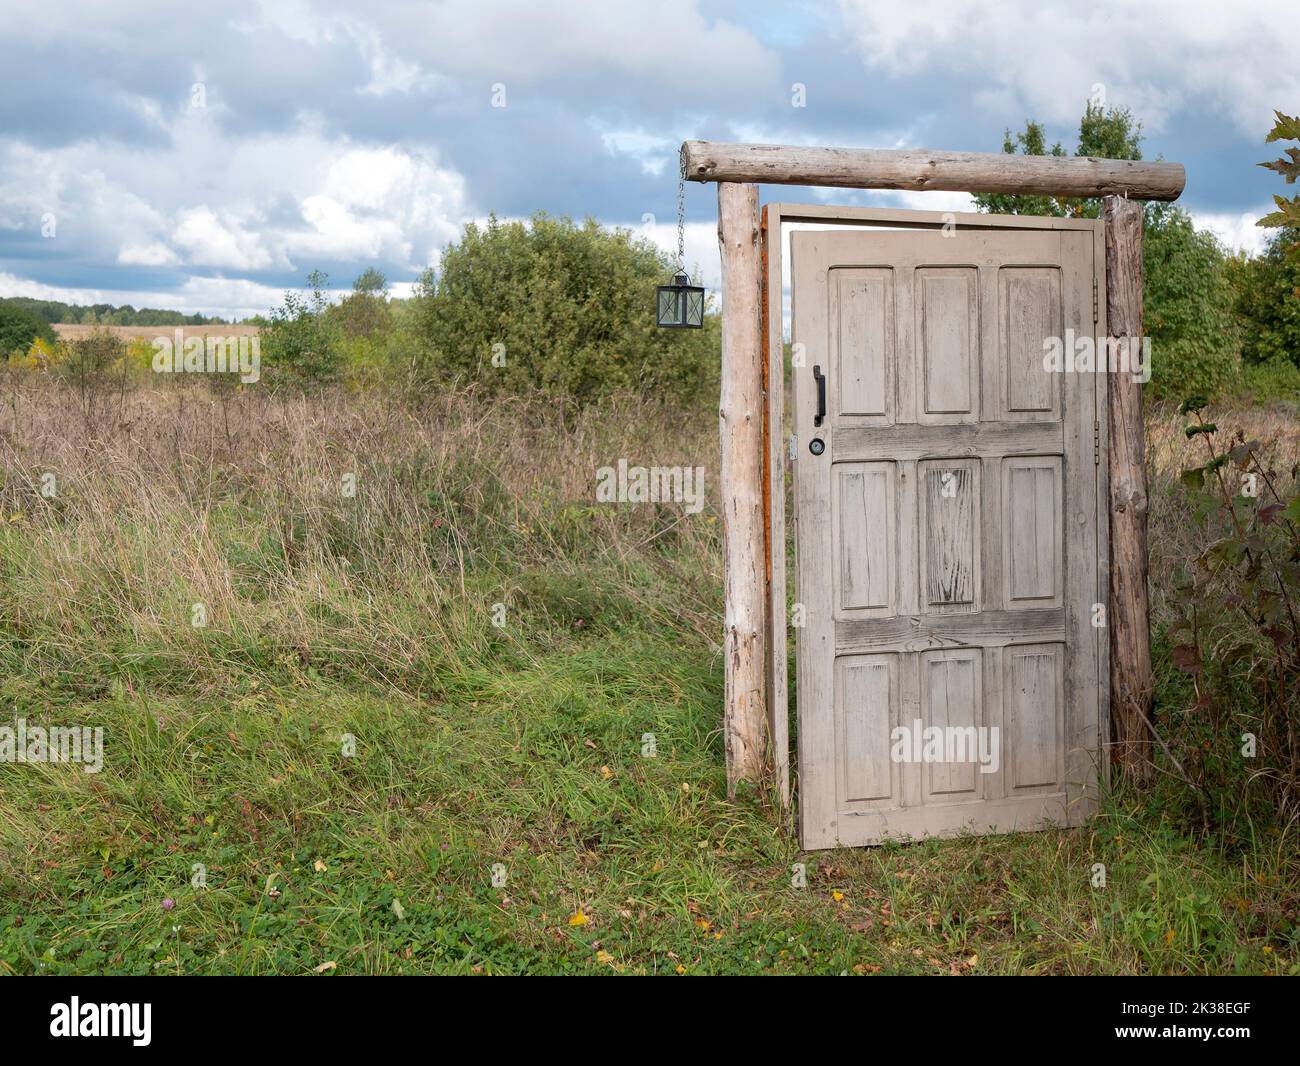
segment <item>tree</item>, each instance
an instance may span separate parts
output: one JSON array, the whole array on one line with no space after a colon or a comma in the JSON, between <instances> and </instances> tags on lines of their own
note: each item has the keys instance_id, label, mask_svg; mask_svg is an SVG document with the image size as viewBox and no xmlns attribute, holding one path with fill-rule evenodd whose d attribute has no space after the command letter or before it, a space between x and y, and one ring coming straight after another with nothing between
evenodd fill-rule
<instances>
[{"instance_id":1,"label":"tree","mask_svg":"<svg viewBox=\"0 0 1300 1066\"><path fill-rule=\"evenodd\" d=\"M651 243L633 239L629 231L604 229L591 219L582 225L538 213L528 222L501 222L492 216L486 226L467 225L461 241L446 248L438 277L427 271L416 290L416 328L425 345L427 377L477 382L489 391L517 393L541 388L585 403L616 391L651 393L693 402L717 397L719 365L719 336L716 316L708 316L705 330L660 330L654 325L654 288L667 280L671 267Z\"/></svg>"},{"instance_id":2,"label":"tree","mask_svg":"<svg viewBox=\"0 0 1300 1066\"><path fill-rule=\"evenodd\" d=\"M20 307L14 306L6 301L0 301L0 359L16 352L25 352L38 337L51 345L57 342L56 335L49 325L38 316Z\"/></svg>"},{"instance_id":3,"label":"tree","mask_svg":"<svg viewBox=\"0 0 1300 1066\"><path fill-rule=\"evenodd\" d=\"M1075 156L1135 160L1141 160L1141 124L1135 122L1129 108L1105 109L1088 101L1081 119ZM980 210L995 213L1063 217L1100 217L1100 199L1075 200L1013 194L979 194L974 197ZM1067 154L1059 141L1048 151L1043 124L1028 119L1024 131L1013 136L1009 128L1004 134L1003 153L1063 157Z\"/></svg>"},{"instance_id":4,"label":"tree","mask_svg":"<svg viewBox=\"0 0 1300 1066\"><path fill-rule=\"evenodd\" d=\"M1226 252L1212 233L1197 230L1188 214L1173 204L1150 203L1146 206L1143 247L1144 290L1144 330L1152 345L1152 376L1150 387L1156 397L1177 401L1196 394L1216 396L1232 385L1237 372L1241 337L1233 311L1233 293Z\"/></svg>"},{"instance_id":5,"label":"tree","mask_svg":"<svg viewBox=\"0 0 1300 1066\"><path fill-rule=\"evenodd\" d=\"M1152 391L1157 397L1179 400L1192 393L1216 394L1232 382L1238 363L1238 335L1232 314L1233 294L1226 265L1226 252L1211 234L1196 230L1188 214L1172 204L1148 203L1145 208L1143 251L1145 330L1152 347ZM1127 108L1103 108L1088 102L1080 122L1076 156L1141 160L1141 127ZM1006 194L976 196L979 209L1001 213L1094 218L1100 216L1100 199L1067 200ZM1030 120L1023 132L1014 136L1007 130L1003 150L1009 154L1066 155L1058 142L1048 152L1042 125Z\"/></svg>"},{"instance_id":6,"label":"tree","mask_svg":"<svg viewBox=\"0 0 1300 1066\"><path fill-rule=\"evenodd\" d=\"M1283 360L1300 368L1300 257L1288 251L1300 245L1300 230L1282 226L1270 237L1263 254L1249 259L1241 258L1232 263L1235 297L1234 308L1242 327L1242 357L1247 364L1256 366Z\"/></svg>"},{"instance_id":7,"label":"tree","mask_svg":"<svg viewBox=\"0 0 1300 1066\"><path fill-rule=\"evenodd\" d=\"M337 318L344 334L350 338L369 337L388 330L392 324L387 277L376 268L369 268L355 280L352 292L340 302L333 311Z\"/></svg>"},{"instance_id":8,"label":"tree","mask_svg":"<svg viewBox=\"0 0 1300 1066\"><path fill-rule=\"evenodd\" d=\"M974 198L979 210L992 213L1007 214L1062 217L1066 213L1061 203L1052 197L1011 194L976 194ZM1060 143L1056 143L1048 151L1043 124L1028 119L1024 132L1013 135L1009 128L1005 132L1002 151L1006 154L1061 157L1066 154Z\"/></svg>"},{"instance_id":9,"label":"tree","mask_svg":"<svg viewBox=\"0 0 1300 1066\"><path fill-rule=\"evenodd\" d=\"M305 295L292 291L286 292L283 305L270 311L270 323L263 336L263 354L267 365L285 373L300 384L320 384L333 380L337 375L340 363L335 322L327 313L331 307L324 290L329 277L317 269L308 276L309 293Z\"/></svg>"}]
</instances>

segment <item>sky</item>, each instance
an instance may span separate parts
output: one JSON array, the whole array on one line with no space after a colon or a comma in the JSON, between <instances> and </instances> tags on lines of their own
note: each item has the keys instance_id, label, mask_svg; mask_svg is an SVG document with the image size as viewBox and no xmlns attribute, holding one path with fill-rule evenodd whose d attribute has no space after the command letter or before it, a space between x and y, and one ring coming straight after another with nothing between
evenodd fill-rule
<instances>
[{"instance_id":1,"label":"sky","mask_svg":"<svg viewBox=\"0 0 1300 1066\"><path fill-rule=\"evenodd\" d=\"M1264 142L1275 110L1300 111L1300 52L1296 0L1143 2L1023 0L847 0L807 3L754 0L545 0L366 0L232 0L200 5L134 0L0 0L0 295L171 308L237 318L265 312L316 268L344 289L368 266L383 270L400 296L470 221L548 213L616 225L675 249L677 149L683 139L866 147L998 151L1005 131L1036 118L1072 152L1086 100L1130 108L1143 127L1145 157L1181 161L1188 171L1182 206L1230 247L1257 251L1267 233L1253 225L1276 194L1295 192L1257 163L1279 153ZM708 286L718 285L715 186L686 183L687 261ZM762 198L956 211L970 206L965 194L763 189Z\"/></svg>"}]
</instances>

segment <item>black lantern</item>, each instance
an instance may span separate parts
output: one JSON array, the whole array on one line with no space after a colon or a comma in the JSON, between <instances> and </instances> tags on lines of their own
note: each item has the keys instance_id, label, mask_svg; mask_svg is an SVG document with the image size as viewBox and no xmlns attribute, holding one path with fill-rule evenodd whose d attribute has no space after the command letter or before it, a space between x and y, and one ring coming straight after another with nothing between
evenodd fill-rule
<instances>
[{"instance_id":1,"label":"black lantern","mask_svg":"<svg viewBox=\"0 0 1300 1066\"><path fill-rule=\"evenodd\" d=\"M656 287L656 325L665 328L702 328L704 315L704 287L690 285L690 278L684 271L674 274L673 284Z\"/></svg>"}]
</instances>

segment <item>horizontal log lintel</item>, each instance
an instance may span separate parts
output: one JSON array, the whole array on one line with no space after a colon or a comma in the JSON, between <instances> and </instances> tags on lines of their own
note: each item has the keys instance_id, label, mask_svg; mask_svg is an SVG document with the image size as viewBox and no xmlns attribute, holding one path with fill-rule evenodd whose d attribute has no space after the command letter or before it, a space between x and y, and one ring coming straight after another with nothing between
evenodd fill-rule
<instances>
[{"instance_id":1,"label":"horizontal log lintel","mask_svg":"<svg viewBox=\"0 0 1300 1066\"><path fill-rule=\"evenodd\" d=\"M924 191L929 190L1087 198L1116 195L1142 200L1172 201L1181 194L1186 180L1182 164L1081 157L1033 156L991 153L783 146L697 141L685 141L682 147L686 179L701 182L716 181Z\"/></svg>"}]
</instances>

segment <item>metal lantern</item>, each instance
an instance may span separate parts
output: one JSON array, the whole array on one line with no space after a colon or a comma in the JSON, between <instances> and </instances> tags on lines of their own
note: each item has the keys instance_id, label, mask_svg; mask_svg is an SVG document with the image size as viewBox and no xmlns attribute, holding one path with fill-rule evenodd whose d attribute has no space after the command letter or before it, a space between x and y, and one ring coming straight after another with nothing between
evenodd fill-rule
<instances>
[{"instance_id":1,"label":"metal lantern","mask_svg":"<svg viewBox=\"0 0 1300 1066\"><path fill-rule=\"evenodd\" d=\"M689 276L684 272L679 272L674 275L672 284L656 287L656 325L665 328L702 328L704 315L704 287L691 285Z\"/></svg>"}]
</instances>

